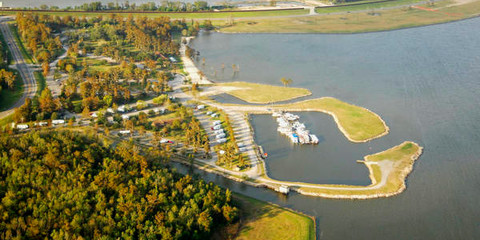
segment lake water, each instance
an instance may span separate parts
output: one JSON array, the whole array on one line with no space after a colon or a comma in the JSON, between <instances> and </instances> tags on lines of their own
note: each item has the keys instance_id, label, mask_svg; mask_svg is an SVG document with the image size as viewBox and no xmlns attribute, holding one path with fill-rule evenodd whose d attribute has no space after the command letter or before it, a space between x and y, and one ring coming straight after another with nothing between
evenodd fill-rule
<instances>
[{"instance_id":1,"label":"lake water","mask_svg":"<svg viewBox=\"0 0 480 240\"><path fill-rule=\"evenodd\" d=\"M217 81L244 81L280 85L280 77L293 78L293 87L305 87L312 91L313 97L330 96L368 108L380 115L391 129L390 135L364 144L351 144L338 130L330 117L317 113L302 113L301 120L322 139L318 146L293 146L275 131L276 126L270 115L253 116L252 121L256 134L256 140L270 154L266 164L272 178L322 183L368 184L367 169L354 161L366 155L389 148L407 140L415 141L425 148L407 181L408 189L403 193L392 198L359 201L331 200L292 194L285 198L269 190L251 188L210 174L202 173L207 178L241 193L289 207L316 216L318 239L480 239L480 19L476 18L459 22L393 31L363 34L237 34L205 33L193 41L193 47L201 53L200 58L205 58L204 72ZM232 63L240 67L240 75L232 79ZM221 63L226 66L222 74ZM222 98L227 102L236 99Z\"/></svg>"}]
</instances>

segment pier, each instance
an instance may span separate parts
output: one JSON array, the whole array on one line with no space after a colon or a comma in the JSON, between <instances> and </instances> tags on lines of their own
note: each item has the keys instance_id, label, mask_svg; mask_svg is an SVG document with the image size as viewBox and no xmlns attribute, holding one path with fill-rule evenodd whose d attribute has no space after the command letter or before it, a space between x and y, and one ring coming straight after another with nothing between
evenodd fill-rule
<instances>
[{"instance_id":1,"label":"pier","mask_svg":"<svg viewBox=\"0 0 480 240\"><path fill-rule=\"evenodd\" d=\"M271 115L276 118L278 125L277 131L286 136L290 138L291 142L295 144L318 144L319 141L316 135L310 133L306 128L304 124L299 122L299 116L286 112L287 113L279 112L275 112Z\"/></svg>"}]
</instances>

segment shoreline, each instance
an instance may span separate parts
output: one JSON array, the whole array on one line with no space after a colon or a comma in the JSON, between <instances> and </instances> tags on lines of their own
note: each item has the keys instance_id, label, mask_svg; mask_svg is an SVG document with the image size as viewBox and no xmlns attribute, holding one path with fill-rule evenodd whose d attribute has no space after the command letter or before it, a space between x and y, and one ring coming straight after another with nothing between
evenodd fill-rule
<instances>
[{"instance_id":1,"label":"shoreline","mask_svg":"<svg viewBox=\"0 0 480 240\"><path fill-rule=\"evenodd\" d=\"M413 165L421 154L423 148L413 142L406 142L381 152L370 155L364 157L365 161L363 162L369 170L369 176L372 181L371 185L365 186L341 185L333 185L309 183L282 181L271 179L268 174L265 160L259 157L258 146L253 139L252 144L255 154L249 157L252 165L252 169L249 174L228 170L216 165L205 162L198 158L192 165L201 170L213 173L238 182L244 183L251 186L269 188L278 192L280 186L288 186L291 190L303 195L335 199L367 199L393 196L403 192L406 188L405 182L408 175L413 169ZM332 97L323 97L316 99L332 99L346 105L347 108L358 108L374 116L375 121L380 120L384 130L379 134L365 139L359 140L354 139L341 124L340 120L336 113L327 110L320 107L316 108L308 107L302 110L302 104L306 104L313 100L306 100L283 105L274 105L270 107L266 105L259 106L249 105L226 106L209 100L200 100L201 103L215 107L231 114L242 113L246 114L265 113L270 113L267 108L283 110L295 112L321 112L332 116L338 128L349 141L356 143L364 143L374 139L379 138L388 134L390 130L385 121L377 114L366 108L344 102ZM401 172L391 176L393 170L388 168L383 167L378 163L368 161L369 156L380 154L396 149L406 143L414 144L418 148L417 152L410 157L410 164L405 169L401 169ZM181 60L187 59L187 65L184 61L184 69L190 76L193 84L203 81L211 83L207 77L201 78L195 75L199 70L192 60L185 55L185 50L187 45L193 37L189 37L186 44L182 43ZM403 183L394 191L382 190L383 187L388 187L390 177L394 177L393 182L400 181ZM372 164L379 165L382 178L381 182L377 181ZM255 133L248 118L246 121L249 127L249 134L253 137ZM189 166L193 166L184 160L177 158L171 160ZM386 161L386 163L390 164L390 168L394 166L394 162ZM322 193L321 191L332 191L329 193ZM336 107L343 110L342 105ZM355 191L362 191L362 193L355 193ZM329 103L325 106L328 110ZM333 109L335 109L335 103L333 103ZM372 194L367 192L373 190ZM312 104L319 104L316 101ZM398 161L403 161L401 157ZM350 194L345 194L345 192L350 192ZM378 189L379 193L374 191Z\"/></svg>"}]
</instances>

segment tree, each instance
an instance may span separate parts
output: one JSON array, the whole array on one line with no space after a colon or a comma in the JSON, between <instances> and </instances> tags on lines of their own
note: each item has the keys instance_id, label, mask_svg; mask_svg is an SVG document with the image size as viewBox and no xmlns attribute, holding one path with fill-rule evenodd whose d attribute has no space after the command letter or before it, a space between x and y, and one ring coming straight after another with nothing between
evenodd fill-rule
<instances>
[{"instance_id":1,"label":"tree","mask_svg":"<svg viewBox=\"0 0 480 240\"><path fill-rule=\"evenodd\" d=\"M46 87L42 92L38 100L39 102L40 110L45 113L48 114L50 114L59 109L59 104L57 100L53 99L52 93L48 87Z\"/></svg>"},{"instance_id":2,"label":"tree","mask_svg":"<svg viewBox=\"0 0 480 240\"><path fill-rule=\"evenodd\" d=\"M82 117L85 118L89 118L90 116L90 111L89 106L85 106L82 112Z\"/></svg>"},{"instance_id":3,"label":"tree","mask_svg":"<svg viewBox=\"0 0 480 240\"><path fill-rule=\"evenodd\" d=\"M42 64L42 68L44 77L47 77L48 73L49 75L50 68L50 64L49 66L48 62L43 62Z\"/></svg>"}]
</instances>

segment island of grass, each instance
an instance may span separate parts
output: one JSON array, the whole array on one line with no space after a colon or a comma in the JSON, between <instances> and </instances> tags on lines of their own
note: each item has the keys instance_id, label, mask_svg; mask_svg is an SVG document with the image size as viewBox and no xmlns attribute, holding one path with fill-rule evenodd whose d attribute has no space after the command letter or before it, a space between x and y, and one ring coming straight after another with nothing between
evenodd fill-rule
<instances>
[{"instance_id":1,"label":"island of grass","mask_svg":"<svg viewBox=\"0 0 480 240\"><path fill-rule=\"evenodd\" d=\"M406 141L399 145L384 151L371 155L365 156L363 163L368 167L372 183L368 186L331 185L311 184L303 184L297 183L297 191L302 194L306 195L319 196L327 198L369 199L367 198L389 197L400 193L406 189L405 181L408 174L412 171L414 163L421 154L423 148L414 142ZM293 188L296 183L291 183Z\"/></svg>"},{"instance_id":2,"label":"island of grass","mask_svg":"<svg viewBox=\"0 0 480 240\"><path fill-rule=\"evenodd\" d=\"M222 239L251 240L275 240L279 239L306 240L315 239L315 225L314 221L311 217L271 204L238 194L233 194L232 199L235 204L241 211L240 219L237 224L220 230L219 233Z\"/></svg>"},{"instance_id":3,"label":"island of grass","mask_svg":"<svg viewBox=\"0 0 480 240\"><path fill-rule=\"evenodd\" d=\"M331 97L324 97L322 98L314 99L288 104L280 105L276 105L272 108L289 111L317 111L326 113L332 116L343 134L351 141L356 143L365 142L388 134L389 128L381 118L376 114L368 109L353 105Z\"/></svg>"},{"instance_id":4,"label":"island of grass","mask_svg":"<svg viewBox=\"0 0 480 240\"><path fill-rule=\"evenodd\" d=\"M252 103L261 104L265 104L284 101L290 100L305 96L311 95L311 93L308 89L276 86L255 83L241 82L229 82L227 83L221 83L215 84L218 86L224 91L228 94L247 102Z\"/></svg>"}]
</instances>

